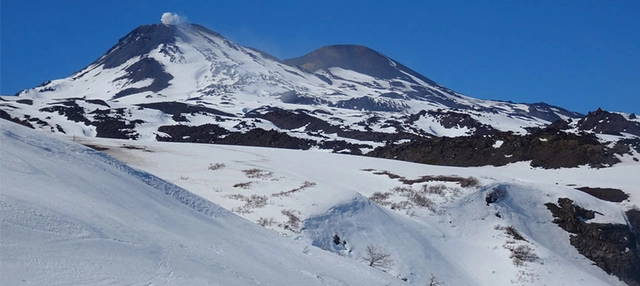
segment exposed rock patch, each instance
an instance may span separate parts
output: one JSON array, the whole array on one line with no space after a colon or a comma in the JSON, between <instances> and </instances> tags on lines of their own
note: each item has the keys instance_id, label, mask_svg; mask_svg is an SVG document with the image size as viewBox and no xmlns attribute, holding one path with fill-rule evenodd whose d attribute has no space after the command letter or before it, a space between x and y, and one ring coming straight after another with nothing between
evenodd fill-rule
<instances>
[{"instance_id":1,"label":"exposed rock patch","mask_svg":"<svg viewBox=\"0 0 640 286\"><path fill-rule=\"evenodd\" d=\"M389 99L384 100L380 99L375 99L368 96L363 96L365 97L353 98L346 100L339 101L335 104L330 104L329 106L346 109L359 110L375 111L396 112L401 112L409 107L405 104Z\"/></svg>"},{"instance_id":2,"label":"exposed rock patch","mask_svg":"<svg viewBox=\"0 0 640 286\"><path fill-rule=\"evenodd\" d=\"M160 141L179 142L204 143L212 143L219 138L229 134L229 131L215 124L204 124L198 126L176 125L167 125L158 127L158 131L165 133L170 136L156 135L156 140Z\"/></svg>"},{"instance_id":3,"label":"exposed rock patch","mask_svg":"<svg viewBox=\"0 0 640 286\"><path fill-rule=\"evenodd\" d=\"M103 111L97 110L91 113L94 114L94 120L90 124L96 127L96 137L120 139L138 139L139 135L135 128L138 125L144 123L144 121L139 119L129 120L126 117L124 108Z\"/></svg>"},{"instance_id":4,"label":"exposed rock patch","mask_svg":"<svg viewBox=\"0 0 640 286\"><path fill-rule=\"evenodd\" d=\"M0 119L3 119L8 120L21 125L34 129L33 125L31 124L26 120L21 120L18 118L11 117L6 111L2 110L0 110Z\"/></svg>"},{"instance_id":5,"label":"exposed rock patch","mask_svg":"<svg viewBox=\"0 0 640 286\"><path fill-rule=\"evenodd\" d=\"M206 107L202 105L194 105L178 102L155 102L151 103L146 103L136 105L145 108L154 109L159 110L165 113L173 115L188 114L194 114L200 112L217 115L231 117L235 117L235 115L212 108Z\"/></svg>"},{"instance_id":6,"label":"exposed rock patch","mask_svg":"<svg viewBox=\"0 0 640 286\"><path fill-rule=\"evenodd\" d=\"M418 136L404 132L388 133L369 131L364 131L344 129L339 126L333 125L321 119L310 114L308 111L300 109L296 110L287 110L276 107L265 107L248 112L244 117L253 118L259 118L267 120L271 122L278 127L283 129L290 130L296 129L304 127L304 131L311 132L322 132L326 134L330 134L334 133L340 137L366 141L383 142L417 138Z\"/></svg>"},{"instance_id":7,"label":"exposed rock patch","mask_svg":"<svg viewBox=\"0 0 640 286\"><path fill-rule=\"evenodd\" d=\"M258 128L257 129L253 129L245 133L233 132L227 136L218 140L213 143L232 145L256 146L265 147L308 150L313 145L313 141L305 139L296 138L284 133L273 130L266 130Z\"/></svg>"},{"instance_id":8,"label":"exposed rock patch","mask_svg":"<svg viewBox=\"0 0 640 286\"><path fill-rule=\"evenodd\" d=\"M621 133L627 133L640 136L640 122L630 121L625 118L620 114L616 113L612 113L599 108L598 110L588 113L588 115L578 121L578 130L587 130L599 133L615 135L621 135Z\"/></svg>"},{"instance_id":9,"label":"exposed rock patch","mask_svg":"<svg viewBox=\"0 0 640 286\"><path fill-rule=\"evenodd\" d=\"M582 165L589 165L593 167L604 167L621 162L615 155L616 151L599 142L594 134L576 134L546 129L532 129L531 134L523 135L502 132L489 136L475 136L449 138L445 137L428 138L397 145L389 145L377 148L366 155L370 156L437 165L462 166L480 166L491 165L498 166L521 161L531 161L531 167L555 168L574 167Z\"/></svg>"},{"instance_id":10,"label":"exposed rock patch","mask_svg":"<svg viewBox=\"0 0 640 286\"><path fill-rule=\"evenodd\" d=\"M31 99L20 99L15 102L23 104L28 105L33 105L33 100Z\"/></svg>"},{"instance_id":11,"label":"exposed rock patch","mask_svg":"<svg viewBox=\"0 0 640 286\"><path fill-rule=\"evenodd\" d=\"M612 188L598 188L586 187L577 188L575 189L582 191L602 200L613 202L622 202L628 199L629 195L625 193L621 190Z\"/></svg>"},{"instance_id":12,"label":"exposed rock patch","mask_svg":"<svg viewBox=\"0 0 640 286\"><path fill-rule=\"evenodd\" d=\"M570 243L583 255L591 260L599 267L608 273L617 276L629 285L640 285L640 260L636 240L636 235L631 231L630 226L621 224L605 224L587 223L587 221L595 217L596 212L592 210L587 210L577 205L571 200L567 198L560 198L557 205L552 203L545 204L552 213L554 217L554 222L563 229L572 234L570 238Z\"/></svg>"},{"instance_id":13,"label":"exposed rock patch","mask_svg":"<svg viewBox=\"0 0 640 286\"><path fill-rule=\"evenodd\" d=\"M633 233L635 235L636 249L640 250L640 239L638 239L640 236L640 210L636 209L632 209L628 211L627 210L626 214Z\"/></svg>"},{"instance_id":14,"label":"exposed rock patch","mask_svg":"<svg viewBox=\"0 0 640 286\"><path fill-rule=\"evenodd\" d=\"M554 106L541 102L539 103L534 103L529 105L528 110L527 116L531 116L543 119L551 122L561 120L559 114L566 116L570 118L578 118L584 115L576 112L572 112L562 108Z\"/></svg>"},{"instance_id":15,"label":"exposed rock patch","mask_svg":"<svg viewBox=\"0 0 640 286\"><path fill-rule=\"evenodd\" d=\"M158 92L170 86L169 81L173 79L172 75L164 71L163 65L154 59L146 57L126 68L127 75L123 77L114 80L126 79L131 83L139 82L145 79L152 79L152 83L146 87L132 88L127 88L120 91L112 98L115 99L138 93L149 91L154 92Z\"/></svg>"},{"instance_id":16,"label":"exposed rock patch","mask_svg":"<svg viewBox=\"0 0 640 286\"><path fill-rule=\"evenodd\" d=\"M173 125L162 126L157 130L170 136L157 135L155 140L162 141L179 142L210 143L232 145L252 146L265 147L306 150L314 146L324 149L329 149L338 152L352 154L361 154L360 148L372 148L372 146L364 144L355 144L340 140L325 140L318 142L312 140L299 138L291 136L285 133L272 130L266 130L259 128L252 129L245 133L230 131L214 124L206 124L197 126Z\"/></svg>"},{"instance_id":17,"label":"exposed rock patch","mask_svg":"<svg viewBox=\"0 0 640 286\"><path fill-rule=\"evenodd\" d=\"M90 125L90 121L85 116L85 110L76 103L76 99L69 99L64 101L53 104L51 106L42 108L38 111L44 112L55 113L65 116L69 120L75 122L83 123L86 125Z\"/></svg>"},{"instance_id":18,"label":"exposed rock patch","mask_svg":"<svg viewBox=\"0 0 640 286\"><path fill-rule=\"evenodd\" d=\"M175 26L164 25L160 24L154 24L150 25L144 25L137 28L119 40L118 43L107 51L104 56L97 60L94 64L104 64L104 69L114 68L120 66L128 60L135 57L145 55L161 44L174 43L177 32Z\"/></svg>"},{"instance_id":19,"label":"exposed rock patch","mask_svg":"<svg viewBox=\"0 0 640 286\"><path fill-rule=\"evenodd\" d=\"M451 111L445 111L438 109L440 110L433 110L427 111L423 110L416 114L410 115L407 121L407 123L411 124L423 117L428 115L436 119L443 127L448 129L455 128L467 128L473 131L473 134L478 135L488 135L497 133L499 131L488 125L483 124L473 118L468 114Z\"/></svg>"}]
</instances>

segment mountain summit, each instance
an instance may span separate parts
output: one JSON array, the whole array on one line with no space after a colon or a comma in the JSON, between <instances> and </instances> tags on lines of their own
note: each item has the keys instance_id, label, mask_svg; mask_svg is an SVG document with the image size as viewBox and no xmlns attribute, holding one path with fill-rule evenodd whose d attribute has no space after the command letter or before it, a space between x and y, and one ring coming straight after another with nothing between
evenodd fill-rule
<instances>
[{"instance_id":1,"label":"mountain summit","mask_svg":"<svg viewBox=\"0 0 640 286\"><path fill-rule=\"evenodd\" d=\"M334 67L355 71L364 74L377 78L391 80L400 79L419 84L414 78L418 78L422 81L434 86L439 86L438 84L388 57L376 51L365 46L355 45L332 45L323 47L301 57L285 60L285 63L300 66L312 72L320 70L327 70Z\"/></svg>"},{"instance_id":2,"label":"mountain summit","mask_svg":"<svg viewBox=\"0 0 640 286\"><path fill-rule=\"evenodd\" d=\"M176 40L176 35L178 30L176 26L160 24L153 24L151 25L144 25L135 29L119 40L117 44L110 49L93 64L97 65L101 64L108 69L117 67L121 65L131 58L142 56L149 53L158 46L165 45L174 44Z\"/></svg>"},{"instance_id":3,"label":"mountain summit","mask_svg":"<svg viewBox=\"0 0 640 286\"><path fill-rule=\"evenodd\" d=\"M187 23L143 25L135 29L121 39L101 57L70 77L46 82L40 86L22 91L15 97L3 97L2 116L38 128L82 136L263 145L274 147L301 148L317 147L330 150L363 153L390 142L417 138L487 134L504 131L527 133L529 128L546 126L553 121L579 119L580 114L544 104L524 104L478 99L456 93L387 56L367 47L355 45L336 45L323 47L299 58L281 60L264 52L239 45L202 26Z\"/></svg>"}]
</instances>

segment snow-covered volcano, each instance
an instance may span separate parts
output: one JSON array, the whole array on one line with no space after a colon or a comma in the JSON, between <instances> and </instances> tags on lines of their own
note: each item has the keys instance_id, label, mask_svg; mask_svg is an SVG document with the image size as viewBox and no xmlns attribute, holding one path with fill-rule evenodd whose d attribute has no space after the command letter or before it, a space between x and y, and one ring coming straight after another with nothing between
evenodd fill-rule
<instances>
[{"instance_id":1,"label":"snow-covered volcano","mask_svg":"<svg viewBox=\"0 0 640 286\"><path fill-rule=\"evenodd\" d=\"M1 97L2 116L17 121L27 122L34 127L73 135L104 137L221 143L235 132L245 134L250 131L280 136L298 142L292 145L311 146L333 150L367 151L386 142L420 137L483 134L488 130L527 133L525 128L544 126L558 119L578 118L579 114L544 104L525 104L475 99L455 92L374 50L362 46L342 45L323 47L297 59L281 60L258 50L237 45L217 33L198 25L185 23L176 25L157 24L140 26L128 34L96 61L67 78L45 82L40 86L19 92L17 97ZM212 136L196 139L195 133L206 133Z\"/></svg>"},{"instance_id":2,"label":"snow-covered volcano","mask_svg":"<svg viewBox=\"0 0 640 286\"><path fill-rule=\"evenodd\" d=\"M368 47L345 45L324 47L300 58L284 60L236 44L203 27L190 24L144 25L131 32L99 59L68 78L51 81L13 97L0 97L0 117L36 128L58 133L116 157L132 167L98 152L2 123L2 132L2 245L2 282L46 284L49 280L69 284L197 284L336 285L435 284L442 281L448 285L621 285L639 281L637 235L639 222L637 183L640 121L635 115L615 114L600 110L575 121L581 115L544 104L522 104L474 99L446 88ZM475 158L483 164L505 161L511 165L499 167L454 168L310 151L199 144L180 144L152 141L171 141L346 151L358 154L380 146L377 156L433 163L433 153L452 161ZM286 234L298 242L289 244L211 203L215 203L262 226ZM535 166L575 160L579 168L546 170ZM621 138L637 145L632 149L615 144ZM371 256L388 255L389 261L367 261ZM140 139L136 142L93 137Z\"/></svg>"}]
</instances>

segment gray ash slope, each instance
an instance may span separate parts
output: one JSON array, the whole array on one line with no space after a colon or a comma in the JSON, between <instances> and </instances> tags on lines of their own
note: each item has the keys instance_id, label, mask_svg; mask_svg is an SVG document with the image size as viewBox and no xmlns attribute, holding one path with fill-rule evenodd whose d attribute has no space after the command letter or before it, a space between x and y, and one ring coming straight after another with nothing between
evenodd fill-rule
<instances>
[{"instance_id":1,"label":"gray ash slope","mask_svg":"<svg viewBox=\"0 0 640 286\"><path fill-rule=\"evenodd\" d=\"M2 117L31 127L69 135L135 139L251 145L299 149L318 148L358 154L366 153L378 147L431 138L470 138L504 133L529 134L533 128L545 128L553 122L568 122L568 132L607 133L608 128L599 126L610 122L581 119L584 115L543 103L528 104L476 99L451 90L384 55L370 48L354 45L337 45L324 47L298 58L282 60L258 50L241 46L206 28L195 24L164 25L154 24L138 27L122 38L100 58L68 78L48 81L37 87L20 91L17 97L1 96L0 109ZM629 115L616 113L617 139L636 140L638 135L621 126L626 123L638 125L639 120Z\"/></svg>"},{"instance_id":2,"label":"gray ash slope","mask_svg":"<svg viewBox=\"0 0 640 286\"><path fill-rule=\"evenodd\" d=\"M321 70L328 70L334 67L355 71L364 74L383 79L394 80L392 79L400 78L416 84L421 84L413 80L412 76L441 89L453 92L439 85L432 80L427 78L380 53L365 46L355 45L332 45L319 48L306 55L296 58L283 60L286 64L300 66L309 71L314 72Z\"/></svg>"}]
</instances>

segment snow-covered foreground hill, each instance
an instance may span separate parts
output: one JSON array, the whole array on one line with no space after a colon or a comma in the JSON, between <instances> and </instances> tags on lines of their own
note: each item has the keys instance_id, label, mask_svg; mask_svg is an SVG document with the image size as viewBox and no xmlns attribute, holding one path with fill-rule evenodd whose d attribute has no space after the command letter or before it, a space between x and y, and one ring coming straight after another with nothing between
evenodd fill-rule
<instances>
[{"instance_id":1,"label":"snow-covered foreground hill","mask_svg":"<svg viewBox=\"0 0 640 286\"><path fill-rule=\"evenodd\" d=\"M402 285L402 281L365 265L288 239L249 222L183 189L144 172L135 170L110 157L74 143L61 141L43 133L0 120L1 135L0 234L0 285L389 285Z\"/></svg>"},{"instance_id":2,"label":"snow-covered foreground hill","mask_svg":"<svg viewBox=\"0 0 640 286\"><path fill-rule=\"evenodd\" d=\"M371 246L390 256L389 262L379 268L413 285L428 285L431 279L451 285L625 285L618 278L607 274L578 252L569 242L570 234L552 222L554 218L544 203L556 203L559 198L569 198L583 208L596 211L595 218L587 222L626 224L625 212L640 203L637 187L640 165L629 158L611 168L598 169L584 168L546 170L530 168L526 162L500 167L463 168L422 165L397 161L328 153L321 151L306 151L218 145L128 141L94 138L81 138L82 143L92 145L134 167L165 179L265 227L279 232L305 244L312 245L365 264L361 258L368 257L367 248ZM574 189L584 186L618 188L631 195L628 200L618 203L604 201ZM486 198L489 193L497 194L497 202L488 204Z\"/></svg>"}]
</instances>

